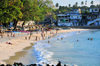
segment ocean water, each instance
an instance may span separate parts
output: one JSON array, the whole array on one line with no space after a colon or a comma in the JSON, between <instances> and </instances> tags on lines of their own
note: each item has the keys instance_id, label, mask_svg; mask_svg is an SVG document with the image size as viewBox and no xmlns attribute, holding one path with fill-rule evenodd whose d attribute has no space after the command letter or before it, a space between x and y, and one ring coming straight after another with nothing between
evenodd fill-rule
<instances>
[{"instance_id":1,"label":"ocean water","mask_svg":"<svg viewBox=\"0 0 100 66\"><path fill-rule=\"evenodd\" d=\"M34 56L36 57L36 62L41 64L42 63L56 64L59 60L60 62L61 60L62 64L69 64L69 66L71 66L75 64L75 65L82 66L100 66L100 30L90 30L88 31L80 31L79 33L79 31L67 33L60 34L56 36L53 38L41 41L36 42L34 46L32 47L35 49L31 50L34 52ZM93 40L88 40L88 38L93 38ZM49 41L50 43L47 42Z\"/></svg>"},{"instance_id":2,"label":"ocean water","mask_svg":"<svg viewBox=\"0 0 100 66\"><path fill-rule=\"evenodd\" d=\"M69 66L77 65L78 66L100 66L100 30L89 30L87 31L79 31L66 33L58 34L58 35L54 37L49 39L43 40L36 42L34 46L29 50L27 50L27 52L23 57L16 61L17 63L17 61L22 62L22 63L28 65L26 64L31 64L35 63L40 64L44 63L48 63L52 65L53 64L57 64L58 61L61 61L63 65L64 64L67 64ZM93 38L93 40L88 40L88 38ZM49 44L48 42L49 40Z\"/></svg>"}]
</instances>

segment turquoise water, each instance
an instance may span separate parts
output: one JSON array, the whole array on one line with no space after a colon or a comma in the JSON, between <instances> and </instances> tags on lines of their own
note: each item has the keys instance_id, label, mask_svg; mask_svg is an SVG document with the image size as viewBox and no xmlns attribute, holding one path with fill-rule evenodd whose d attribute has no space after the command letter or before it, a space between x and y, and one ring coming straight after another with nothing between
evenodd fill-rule
<instances>
[{"instance_id":1,"label":"turquoise water","mask_svg":"<svg viewBox=\"0 0 100 66\"><path fill-rule=\"evenodd\" d=\"M28 55L27 53L26 57L23 57L24 61L27 59L28 60L24 63L28 64L37 63L41 63L45 62L43 63L56 64L58 60L59 61L60 61L64 64L69 64L69 66L73 66L74 64L80 66L100 66L100 30L90 30L88 31L74 32L59 34L56 36L50 39L45 40L36 42L32 49L28 51ZM93 40L88 40L88 38L93 38ZM50 43L47 42L50 41ZM62 40L60 39L63 38Z\"/></svg>"},{"instance_id":2,"label":"turquoise water","mask_svg":"<svg viewBox=\"0 0 100 66\"><path fill-rule=\"evenodd\" d=\"M48 40L38 42L36 45L38 47L35 47L37 51L36 52L35 51L38 62L52 63L53 62L60 61L64 64L68 64L72 65L75 64L79 66L100 66L100 34L99 36L100 32L99 30L90 30L90 31L74 32L61 34L49 40L50 42L48 45ZM88 38L93 38L93 40L88 40ZM61 40L61 37L63 37L63 40Z\"/></svg>"}]
</instances>

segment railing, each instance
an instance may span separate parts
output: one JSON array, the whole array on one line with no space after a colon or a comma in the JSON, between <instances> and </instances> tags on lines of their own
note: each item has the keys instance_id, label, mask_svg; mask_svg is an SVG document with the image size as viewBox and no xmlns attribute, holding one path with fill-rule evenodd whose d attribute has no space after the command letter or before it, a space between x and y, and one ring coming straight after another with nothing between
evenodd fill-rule
<instances>
[{"instance_id":1,"label":"railing","mask_svg":"<svg viewBox=\"0 0 100 66\"><path fill-rule=\"evenodd\" d=\"M92 21L88 21L88 25L89 25L98 21L100 21L100 18L98 18Z\"/></svg>"}]
</instances>

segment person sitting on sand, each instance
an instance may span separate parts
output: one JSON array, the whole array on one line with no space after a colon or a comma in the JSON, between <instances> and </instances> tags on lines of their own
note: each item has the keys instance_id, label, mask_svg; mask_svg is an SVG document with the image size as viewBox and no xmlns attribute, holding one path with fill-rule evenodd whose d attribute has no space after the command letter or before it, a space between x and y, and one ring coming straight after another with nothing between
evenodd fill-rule
<instances>
[{"instance_id":1,"label":"person sitting on sand","mask_svg":"<svg viewBox=\"0 0 100 66\"><path fill-rule=\"evenodd\" d=\"M6 42L6 44L8 44L12 45L12 43L10 42Z\"/></svg>"}]
</instances>

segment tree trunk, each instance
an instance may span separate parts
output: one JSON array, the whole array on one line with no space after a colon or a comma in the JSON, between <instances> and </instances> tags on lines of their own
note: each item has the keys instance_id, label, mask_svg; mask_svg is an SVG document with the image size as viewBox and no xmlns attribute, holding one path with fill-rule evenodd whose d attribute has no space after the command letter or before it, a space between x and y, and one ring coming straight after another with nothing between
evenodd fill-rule
<instances>
[{"instance_id":1,"label":"tree trunk","mask_svg":"<svg viewBox=\"0 0 100 66\"><path fill-rule=\"evenodd\" d=\"M13 23L14 27L14 30L16 30L17 26L18 20L14 20L14 25Z\"/></svg>"},{"instance_id":2,"label":"tree trunk","mask_svg":"<svg viewBox=\"0 0 100 66\"><path fill-rule=\"evenodd\" d=\"M24 30L24 28L25 20L22 25L22 29Z\"/></svg>"}]
</instances>

